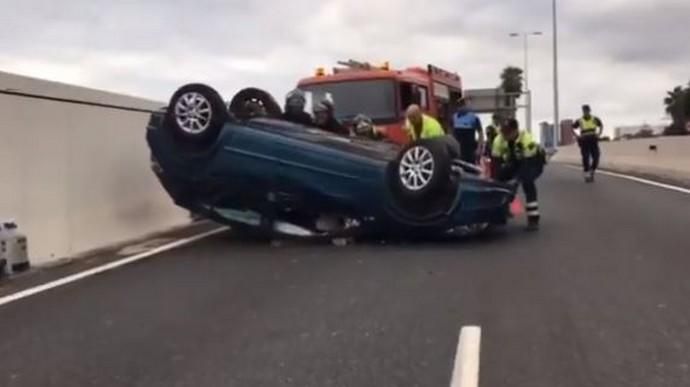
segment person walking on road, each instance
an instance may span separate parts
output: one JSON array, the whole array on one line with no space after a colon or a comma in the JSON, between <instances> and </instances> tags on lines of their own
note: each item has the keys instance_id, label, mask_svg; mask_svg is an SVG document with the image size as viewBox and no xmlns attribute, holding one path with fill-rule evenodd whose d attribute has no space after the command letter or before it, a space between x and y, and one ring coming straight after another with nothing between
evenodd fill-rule
<instances>
[{"instance_id":1,"label":"person walking on road","mask_svg":"<svg viewBox=\"0 0 690 387\"><path fill-rule=\"evenodd\" d=\"M540 214L539 210L537 188L535 182L542 172L546 162L545 151L536 143L528 132L519 130L518 120L510 119L501 128L499 133L495 139L492 148L493 159L497 162L496 169L496 179L505 182L521 183L526 199L526 207L528 224L526 229L533 231L539 229Z\"/></svg>"},{"instance_id":2,"label":"person walking on road","mask_svg":"<svg viewBox=\"0 0 690 387\"><path fill-rule=\"evenodd\" d=\"M423 113L419 105L413 104L406 109L406 117L405 130L412 141L415 141L419 139L426 139L445 136L445 133L440 123L434 118Z\"/></svg>"},{"instance_id":3,"label":"person walking on road","mask_svg":"<svg viewBox=\"0 0 690 387\"><path fill-rule=\"evenodd\" d=\"M468 163L476 164L479 155L478 150L483 145L484 135L481 123L480 118L466 106L466 100L462 97L458 102L458 109L453 117L453 134L460 145L461 151L461 159Z\"/></svg>"},{"instance_id":4,"label":"person walking on road","mask_svg":"<svg viewBox=\"0 0 690 387\"><path fill-rule=\"evenodd\" d=\"M575 132L576 137L581 151L584 178L586 182L593 182L596 169L598 168L600 157L599 138L603 132L603 125L601 120L597 117L591 114L591 109L589 105L582 105L583 116L572 125L574 129L580 129L579 135Z\"/></svg>"}]
</instances>

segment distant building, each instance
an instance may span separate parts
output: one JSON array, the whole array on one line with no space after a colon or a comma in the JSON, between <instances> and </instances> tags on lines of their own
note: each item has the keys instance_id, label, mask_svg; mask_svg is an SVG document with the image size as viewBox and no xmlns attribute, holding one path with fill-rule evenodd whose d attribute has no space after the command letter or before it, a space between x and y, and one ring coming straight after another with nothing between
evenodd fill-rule
<instances>
[{"instance_id":1,"label":"distant building","mask_svg":"<svg viewBox=\"0 0 690 387\"><path fill-rule=\"evenodd\" d=\"M554 127L554 125L547 122L540 122L540 141L542 146L547 149L556 148L556 133Z\"/></svg>"},{"instance_id":2,"label":"distant building","mask_svg":"<svg viewBox=\"0 0 690 387\"><path fill-rule=\"evenodd\" d=\"M560 134L558 146L563 146L570 145L575 143L575 138L573 132L573 127L574 121L569 119L567 120L562 120L560 124Z\"/></svg>"},{"instance_id":3,"label":"distant building","mask_svg":"<svg viewBox=\"0 0 690 387\"><path fill-rule=\"evenodd\" d=\"M650 125L645 123L641 125L637 125L619 126L614 129L614 139L618 139L629 138L633 137L638 133L650 131L656 135L663 133L666 125Z\"/></svg>"}]
</instances>

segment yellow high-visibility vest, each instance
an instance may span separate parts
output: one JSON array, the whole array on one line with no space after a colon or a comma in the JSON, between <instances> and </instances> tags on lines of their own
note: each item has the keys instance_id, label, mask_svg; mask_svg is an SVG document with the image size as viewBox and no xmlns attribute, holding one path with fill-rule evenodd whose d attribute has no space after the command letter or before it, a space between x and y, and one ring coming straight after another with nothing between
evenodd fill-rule
<instances>
[{"instance_id":1,"label":"yellow high-visibility vest","mask_svg":"<svg viewBox=\"0 0 690 387\"><path fill-rule=\"evenodd\" d=\"M598 127L597 120L597 118L591 115L589 119L583 118L585 117L580 118L579 123L580 128L581 130L581 134L595 134Z\"/></svg>"},{"instance_id":2,"label":"yellow high-visibility vest","mask_svg":"<svg viewBox=\"0 0 690 387\"><path fill-rule=\"evenodd\" d=\"M440 124L436 119L425 114L423 114L422 127L420 138L425 139L444 136L445 132ZM415 131L410 123L407 119L405 124L404 129L413 141L417 140Z\"/></svg>"},{"instance_id":3,"label":"yellow high-visibility vest","mask_svg":"<svg viewBox=\"0 0 690 387\"><path fill-rule=\"evenodd\" d=\"M515 153L511 155L509 142L500 134L494 139L492 147L492 156L501 159L505 162L511 161L511 157L515 157L517 161L537 156L539 154L540 148L529 133L525 131L521 131L515 141Z\"/></svg>"}]
</instances>

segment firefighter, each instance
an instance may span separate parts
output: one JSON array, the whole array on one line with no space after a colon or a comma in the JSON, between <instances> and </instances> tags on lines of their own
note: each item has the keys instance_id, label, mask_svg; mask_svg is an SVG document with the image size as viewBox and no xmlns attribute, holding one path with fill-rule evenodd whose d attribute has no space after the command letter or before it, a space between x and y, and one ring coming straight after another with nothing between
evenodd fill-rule
<instances>
[{"instance_id":1,"label":"firefighter","mask_svg":"<svg viewBox=\"0 0 690 387\"><path fill-rule=\"evenodd\" d=\"M363 114L358 114L353 120L352 124L352 128L353 136L357 137L361 137L368 138L374 140L382 140L384 137L384 131L378 128L374 125L373 120L369 117Z\"/></svg>"},{"instance_id":2,"label":"firefighter","mask_svg":"<svg viewBox=\"0 0 690 387\"><path fill-rule=\"evenodd\" d=\"M419 105L413 104L406 109L406 121L404 129L412 141L420 139L426 139L445 136L445 133L440 123L434 118L423 113Z\"/></svg>"},{"instance_id":3,"label":"firefighter","mask_svg":"<svg viewBox=\"0 0 690 387\"><path fill-rule=\"evenodd\" d=\"M463 161L470 163L475 164L479 155L478 151L481 147L484 140L484 135L481 122L478 116L467 107L465 98L458 99L458 108L453 117L453 134L460 145L461 149L461 157Z\"/></svg>"},{"instance_id":4,"label":"firefighter","mask_svg":"<svg viewBox=\"0 0 690 387\"><path fill-rule=\"evenodd\" d=\"M496 170L498 180L506 182L519 182L522 186L526 199L526 208L528 224L526 229L533 231L538 229L540 217L536 185L535 181L542 173L545 163L545 152L533 139L528 132L519 130L519 125L516 119L509 119L501 128L499 133L495 139L492 148L493 159L498 163Z\"/></svg>"},{"instance_id":5,"label":"firefighter","mask_svg":"<svg viewBox=\"0 0 690 387\"><path fill-rule=\"evenodd\" d=\"M313 126L313 121L310 115L304 111L306 103L306 98L304 93L301 89L296 89L287 94L285 104L285 108L282 117L283 119L291 122L308 126Z\"/></svg>"},{"instance_id":6,"label":"firefighter","mask_svg":"<svg viewBox=\"0 0 690 387\"><path fill-rule=\"evenodd\" d=\"M596 169L598 168L600 156L599 138L603 131L603 125L601 120L597 117L591 114L591 107L588 105L582 105L583 116L573 124L573 129L580 128L580 134L575 133L581 152L582 160L582 164L585 182L593 182Z\"/></svg>"},{"instance_id":7,"label":"firefighter","mask_svg":"<svg viewBox=\"0 0 690 387\"><path fill-rule=\"evenodd\" d=\"M323 130L345 136L350 136L350 131L346 128L335 118L334 107L333 103L327 100L323 100L314 106L313 110L314 114L314 122L317 127Z\"/></svg>"}]
</instances>

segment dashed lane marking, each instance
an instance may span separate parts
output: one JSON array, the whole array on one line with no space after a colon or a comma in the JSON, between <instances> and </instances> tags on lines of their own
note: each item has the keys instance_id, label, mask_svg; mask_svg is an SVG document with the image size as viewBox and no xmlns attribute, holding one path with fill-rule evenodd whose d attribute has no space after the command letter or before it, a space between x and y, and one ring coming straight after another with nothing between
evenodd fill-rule
<instances>
[{"instance_id":1,"label":"dashed lane marking","mask_svg":"<svg viewBox=\"0 0 690 387\"><path fill-rule=\"evenodd\" d=\"M480 342L481 340L481 328L477 326L466 326L461 329L455 356L454 366L451 381L450 387L478 387L479 383Z\"/></svg>"}]
</instances>

